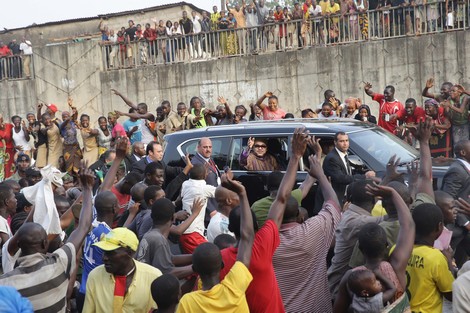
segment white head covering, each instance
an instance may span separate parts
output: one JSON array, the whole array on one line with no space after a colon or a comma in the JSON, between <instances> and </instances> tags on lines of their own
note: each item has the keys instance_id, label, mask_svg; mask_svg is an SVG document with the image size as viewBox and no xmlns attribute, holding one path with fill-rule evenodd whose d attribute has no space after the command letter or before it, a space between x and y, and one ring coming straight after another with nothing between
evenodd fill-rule
<instances>
[{"instance_id":1,"label":"white head covering","mask_svg":"<svg viewBox=\"0 0 470 313\"><path fill-rule=\"evenodd\" d=\"M54 195L52 185L53 184L58 187L62 186L63 182L62 177L66 174L60 172L58 169L50 165L49 165L41 169L42 180L33 186L23 188L22 192L27 200L35 206L33 221L42 225L48 234L61 234L62 230L60 224L60 220L54 200Z\"/></svg>"}]
</instances>

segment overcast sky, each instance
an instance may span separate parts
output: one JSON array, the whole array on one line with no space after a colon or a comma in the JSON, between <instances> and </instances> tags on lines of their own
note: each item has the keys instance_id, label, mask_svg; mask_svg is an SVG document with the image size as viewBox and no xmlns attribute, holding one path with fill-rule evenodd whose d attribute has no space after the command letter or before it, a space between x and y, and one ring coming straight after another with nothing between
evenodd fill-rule
<instances>
[{"instance_id":1,"label":"overcast sky","mask_svg":"<svg viewBox=\"0 0 470 313\"><path fill-rule=\"evenodd\" d=\"M104 14L144 8L165 4L181 2L182 1L162 0L142 0L138 1L126 0L47 0L31 0L13 1L1 0L2 2L0 13L0 31L4 28L10 29L24 27L36 23L38 24L47 22L64 20L73 18L88 17ZM188 1L200 8L209 10L214 4L220 6L220 0L197 0L195 1Z\"/></svg>"}]
</instances>

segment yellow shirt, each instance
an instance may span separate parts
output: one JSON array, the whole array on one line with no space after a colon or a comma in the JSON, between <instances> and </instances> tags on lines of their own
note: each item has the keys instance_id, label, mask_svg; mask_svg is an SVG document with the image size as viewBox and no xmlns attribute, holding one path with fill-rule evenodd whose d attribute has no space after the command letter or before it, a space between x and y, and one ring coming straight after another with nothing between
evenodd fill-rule
<instances>
[{"instance_id":1,"label":"yellow shirt","mask_svg":"<svg viewBox=\"0 0 470 313\"><path fill-rule=\"evenodd\" d=\"M332 6L328 5L326 12L331 14L335 14L339 12L340 10L340 5L337 3L336 3ZM339 21L339 17L336 17L332 18L333 23L337 24Z\"/></svg>"},{"instance_id":2,"label":"yellow shirt","mask_svg":"<svg viewBox=\"0 0 470 313\"><path fill-rule=\"evenodd\" d=\"M328 0L326 1L320 1L320 6L322 11L322 15L325 15L326 14L328 9L330 6L330 1Z\"/></svg>"},{"instance_id":3,"label":"yellow shirt","mask_svg":"<svg viewBox=\"0 0 470 313\"><path fill-rule=\"evenodd\" d=\"M134 260L136 268L132 282L124 298L123 307L123 313L147 313L152 309L158 308L152 298L150 288L152 282L157 278L162 275L161 271L154 267ZM114 276L106 271L103 264L93 270L89 275L86 286L86 294L83 313L107 313L112 312L114 297L114 289L115 285Z\"/></svg>"},{"instance_id":4,"label":"yellow shirt","mask_svg":"<svg viewBox=\"0 0 470 313\"><path fill-rule=\"evenodd\" d=\"M375 217L388 215L384 208L380 199L379 201L377 201L373 208L371 212L371 215Z\"/></svg>"},{"instance_id":5,"label":"yellow shirt","mask_svg":"<svg viewBox=\"0 0 470 313\"><path fill-rule=\"evenodd\" d=\"M444 293L452 291L452 285L454 278L448 267L447 261L442 252L437 249L423 245L414 245L414 247L406 269L407 275L407 292L410 302L412 312L431 313L441 313L443 304L442 299L442 293Z\"/></svg>"},{"instance_id":6,"label":"yellow shirt","mask_svg":"<svg viewBox=\"0 0 470 313\"><path fill-rule=\"evenodd\" d=\"M201 290L196 291L186 294L182 297L178 306L177 313L195 313L199 312L210 313L230 313L247 313L249 310L246 300L245 293L252 279L252 275L244 264L238 261L233 266L222 282L216 285L209 290L205 291Z\"/></svg>"},{"instance_id":7,"label":"yellow shirt","mask_svg":"<svg viewBox=\"0 0 470 313\"><path fill-rule=\"evenodd\" d=\"M239 8L241 9L238 11L237 10L233 8L228 11L233 14L235 19L237 23L237 28L245 28L246 26L246 20L245 15L243 12L243 8Z\"/></svg>"},{"instance_id":8,"label":"yellow shirt","mask_svg":"<svg viewBox=\"0 0 470 313\"><path fill-rule=\"evenodd\" d=\"M211 23L211 30L217 30L218 28L218 24L217 24L220 18L220 13L218 12L216 13L211 13L210 17Z\"/></svg>"}]
</instances>

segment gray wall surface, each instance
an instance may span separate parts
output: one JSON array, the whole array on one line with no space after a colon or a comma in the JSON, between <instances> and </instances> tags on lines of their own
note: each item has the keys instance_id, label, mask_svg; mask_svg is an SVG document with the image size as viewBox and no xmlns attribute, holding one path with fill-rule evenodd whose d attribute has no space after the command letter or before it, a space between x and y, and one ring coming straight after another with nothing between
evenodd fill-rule
<instances>
[{"instance_id":1,"label":"gray wall surface","mask_svg":"<svg viewBox=\"0 0 470 313\"><path fill-rule=\"evenodd\" d=\"M191 96L200 95L209 107L215 107L219 95L227 98L232 108L238 104L248 105L268 90L278 96L280 107L298 116L303 108L315 108L323 99L323 92L327 89L333 89L341 100L350 96L361 97L377 114L378 106L363 91L363 82L372 82L374 91L382 92L384 86L390 84L396 86L396 97L403 102L409 97L414 97L422 104L421 92L427 79L433 76L437 82L433 92L438 92L440 84L447 80L468 87L470 80L467 69L470 59L469 44L470 32L461 31L439 34L337 46L310 48L302 50L243 57L232 57L215 60L108 71L104 71L100 46L92 41L64 45L48 46L36 49L34 57L35 78L31 80L5 81L0 82L0 111L7 118L15 114L23 115L34 110L37 101L57 104L60 110L66 110L68 95L72 98L80 113L88 113L96 124L97 117L112 110L128 110L121 98L111 94L110 88L116 88L135 102L146 102L153 113L164 98L170 100L175 109L178 102L182 101L188 104Z\"/></svg>"}]
</instances>

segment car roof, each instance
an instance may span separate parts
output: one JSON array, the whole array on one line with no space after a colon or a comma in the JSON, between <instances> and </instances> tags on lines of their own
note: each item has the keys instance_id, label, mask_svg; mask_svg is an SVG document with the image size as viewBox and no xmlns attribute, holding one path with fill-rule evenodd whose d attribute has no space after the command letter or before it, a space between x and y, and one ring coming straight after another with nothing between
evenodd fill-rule
<instances>
[{"instance_id":1,"label":"car roof","mask_svg":"<svg viewBox=\"0 0 470 313\"><path fill-rule=\"evenodd\" d=\"M297 128L304 127L312 133L321 134L333 134L340 132L350 133L369 129L373 129L378 126L353 119L338 118L336 119L307 119L297 118L295 119L274 120L266 121L255 121L244 123L228 125L212 126L176 132L165 136L170 136L174 139L183 138L194 138L229 135L256 135L257 133L270 134L285 134L292 133Z\"/></svg>"}]
</instances>

